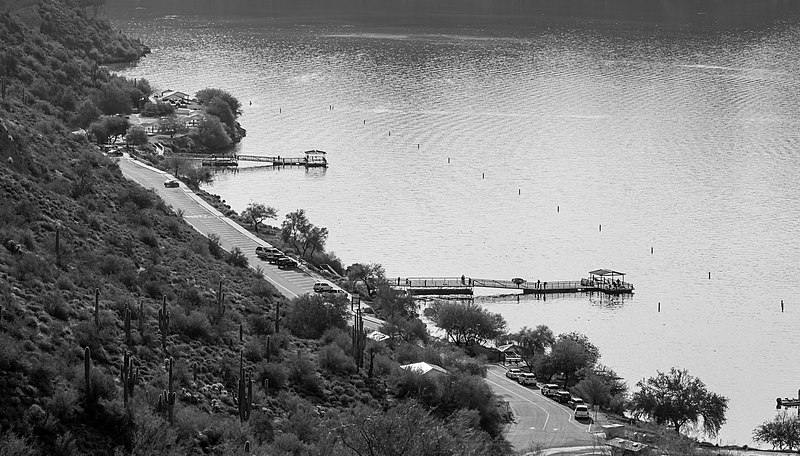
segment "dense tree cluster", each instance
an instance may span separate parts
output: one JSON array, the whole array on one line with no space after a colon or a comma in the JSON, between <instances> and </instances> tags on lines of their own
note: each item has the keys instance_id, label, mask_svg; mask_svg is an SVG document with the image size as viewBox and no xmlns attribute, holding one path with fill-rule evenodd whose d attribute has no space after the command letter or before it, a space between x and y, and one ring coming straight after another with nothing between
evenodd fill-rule
<instances>
[{"instance_id":1,"label":"dense tree cluster","mask_svg":"<svg viewBox=\"0 0 800 456\"><path fill-rule=\"evenodd\" d=\"M506 327L506 322L500 314L491 313L472 301L463 303L450 301L440 301L431 305L425 312L437 326L446 332L448 338L458 346L465 345L483 344L486 340L495 340L505 333Z\"/></svg>"}]
</instances>

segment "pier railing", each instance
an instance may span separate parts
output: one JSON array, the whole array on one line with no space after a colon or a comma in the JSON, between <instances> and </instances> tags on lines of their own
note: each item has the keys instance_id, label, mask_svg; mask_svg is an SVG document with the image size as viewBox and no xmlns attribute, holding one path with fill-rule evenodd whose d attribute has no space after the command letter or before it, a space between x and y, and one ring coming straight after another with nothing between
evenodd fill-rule
<instances>
[{"instance_id":1,"label":"pier railing","mask_svg":"<svg viewBox=\"0 0 800 456\"><path fill-rule=\"evenodd\" d=\"M634 288L631 283L623 282L604 282L585 278L578 281L521 281L474 278L463 276L461 277L418 277L398 278L391 280L393 286L405 289L470 289L478 287L483 288L514 289L522 290L527 293L548 293L567 292L600 291L611 293L632 292Z\"/></svg>"}]
</instances>

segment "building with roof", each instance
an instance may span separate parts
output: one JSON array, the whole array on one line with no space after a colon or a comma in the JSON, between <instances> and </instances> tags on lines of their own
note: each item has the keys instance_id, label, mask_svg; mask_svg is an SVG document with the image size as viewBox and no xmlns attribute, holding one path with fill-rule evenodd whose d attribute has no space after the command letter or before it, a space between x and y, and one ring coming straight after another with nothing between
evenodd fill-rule
<instances>
[{"instance_id":1,"label":"building with roof","mask_svg":"<svg viewBox=\"0 0 800 456\"><path fill-rule=\"evenodd\" d=\"M400 368L406 370L415 372L425 377L432 378L438 378L443 376L447 374L447 371L443 368L437 365L424 362L420 362L411 364L401 365Z\"/></svg>"}]
</instances>

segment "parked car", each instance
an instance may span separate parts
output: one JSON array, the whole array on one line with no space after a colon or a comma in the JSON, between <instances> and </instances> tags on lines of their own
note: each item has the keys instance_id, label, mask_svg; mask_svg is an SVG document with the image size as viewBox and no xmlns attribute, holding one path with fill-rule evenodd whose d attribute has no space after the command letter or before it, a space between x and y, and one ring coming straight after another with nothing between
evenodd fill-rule
<instances>
[{"instance_id":1,"label":"parked car","mask_svg":"<svg viewBox=\"0 0 800 456\"><path fill-rule=\"evenodd\" d=\"M175 188L179 187L179 183L177 180L173 179L169 179L164 182L164 186L167 188Z\"/></svg>"},{"instance_id":2,"label":"parked car","mask_svg":"<svg viewBox=\"0 0 800 456\"><path fill-rule=\"evenodd\" d=\"M513 379L517 379L520 374L522 374L522 370L514 368L516 369L509 369L505 374L507 378Z\"/></svg>"},{"instance_id":3,"label":"parked car","mask_svg":"<svg viewBox=\"0 0 800 456\"><path fill-rule=\"evenodd\" d=\"M585 404L580 404L575 407L574 416L577 419L586 419L590 418L590 416L588 408Z\"/></svg>"},{"instance_id":4,"label":"parked car","mask_svg":"<svg viewBox=\"0 0 800 456\"><path fill-rule=\"evenodd\" d=\"M313 289L316 293L331 292L333 291L333 287L330 283L319 281L314 284Z\"/></svg>"},{"instance_id":5,"label":"parked car","mask_svg":"<svg viewBox=\"0 0 800 456\"><path fill-rule=\"evenodd\" d=\"M267 260L271 255L274 256L280 253L279 250L273 247L262 246L258 246L255 250L255 254L257 255L259 259L263 260Z\"/></svg>"},{"instance_id":6,"label":"parked car","mask_svg":"<svg viewBox=\"0 0 800 456\"><path fill-rule=\"evenodd\" d=\"M572 396L568 402L567 405L574 409L579 405L584 405L584 401L580 398L578 397Z\"/></svg>"},{"instance_id":7,"label":"parked car","mask_svg":"<svg viewBox=\"0 0 800 456\"><path fill-rule=\"evenodd\" d=\"M525 385L536 385L536 379L535 374L531 373L521 373L517 378L517 380L520 384Z\"/></svg>"},{"instance_id":8,"label":"parked car","mask_svg":"<svg viewBox=\"0 0 800 456\"><path fill-rule=\"evenodd\" d=\"M298 263L296 261L292 259L287 257L284 257L279 260L276 263L279 269L291 269L296 268L298 267Z\"/></svg>"},{"instance_id":9,"label":"parked car","mask_svg":"<svg viewBox=\"0 0 800 456\"><path fill-rule=\"evenodd\" d=\"M566 404L570 400L571 396L569 392L565 391L561 390L563 391L557 391L553 396L553 397L557 402Z\"/></svg>"},{"instance_id":10,"label":"parked car","mask_svg":"<svg viewBox=\"0 0 800 456\"><path fill-rule=\"evenodd\" d=\"M545 384L541 389L542 394L549 397L553 395L554 393L560 389L560 386L556 384Z\"/></svg>"},{"instance_id":11,"label":"parked car","mask_svg":"<svg viewBox=\"0 0 800 456\"><path fill-rule=\"evenodd\" d=\"M269 263L276 264L281 260L289 257L284 256L281 252L277 252L277 253L270 254L266 256L266 258Z\"/></svg>"}]
</instances>

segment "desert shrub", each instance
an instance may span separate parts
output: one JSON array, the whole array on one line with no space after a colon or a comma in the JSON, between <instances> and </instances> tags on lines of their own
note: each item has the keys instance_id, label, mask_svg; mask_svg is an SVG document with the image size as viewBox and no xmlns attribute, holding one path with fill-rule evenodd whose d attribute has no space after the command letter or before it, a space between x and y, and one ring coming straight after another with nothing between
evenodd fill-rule
<instances>
[{"instance_id":1,"label":"desert shrub","mask_svg":"<svg viewBox=\"0 0 800 456\"><path fill-rule=\"evenodd\" d=\"M152 229L146 228L141 228L139 231L139 237L140 241L149 246L154 248L158 247L159 243L158 240L158 236L154 233Z\"/></svg>"},{"instance_id":2,"label":"desert shrub","mask_svg":"<svg viewBox=\"0 0 800 456\"><path fill-rule=\"evenodd\" d=\"M287 376L287 372L283 365L279 363L261 363L258 367L256 378L258 382L262 387L265 386L265 381L268 381L268 387L271 389L281 389L286 386Z\"/></svg>"},{"instance_id":3,"label":"desert shrub","mask_svg":"<svg viewBox=\"0 0 800 456\"><path fill-rule=\"evenodd\" d=\"M263 314L253 314L247 317L248 324L250 331L256 335L263 336L269 335L273 333L274 329L274 322L267 316Z\"/></svg>"},{"instance_id":4,"label":"desert shrub","mask_svg":"<svg viewBox=\"0 0 800 456\"><path fill-rule=\"evenodd\" d=\"M337 345L327 345L318 352L318 361L320 368L332 373L341 374L351 374L356 372L357 370L355 363L352 357L345 354L341 347Z\"/></svg>"},{"instance_id":5,"label":"desert shrub","mask_svg":"<svg viewBox=\"0 0 800 456\"><path fill-rule=\"evenodd\" d=\"M69 318L69 310L61 294L59 293L48 293L44 298L44 308L47 313L53 317L66 322Z\"/></svg>"},{"instance_id":6,"label":"desert shrub","mask_svg":"<svg viewBox=\"0 0 800 456\"><path fill-rule=\"evenodd\" d=\"M193 237L190 241L188 245L188 250L192 253L203 256L210 256L209 245L209 240L198 235Z\"/></svg>"},{"instance_id":7,"label":"desert shrub","mask_svg":"<svg viewBox=\"0 0 800 456\"><path fill-rule=\"evenodd\" d=\"M107 276L116 275L127 269L133 269L133 265L131 261L125 258L120 257L116 255L105 255L100 260L98 264L98 268L100 272Z\"/></svg>"},{"instance_id":8,"label":"desert shrub","mask_svg":"<svg viewBox=\"0 0 800 456\"><path fill-rule=\"evenodd\" d=\"M22 347L18 341L6 335L0 335L0 370L8 372L21 371L26 368L26 358L24 358L24 352Z\"/></svg>"},{"instance_id":9,"label":"desert shrub","mask_svg":"<svg viewBox=\"0 0 800 456\"><path fill-rule=\"evenodd\" d=\"M374 373L379 377L385 377L390 375L399 365L399 364L390 358L383 355L379 354L374 357L373 365Z\"/></svg>"},{"instance_id":10,"label":"desert shrub","mask_svg":"<svg viewBox=\"0 0 800 456\"><path fill-rule=\"evenodd\" d=\"M167 217L165 225L167 229L173 236L173 237L177 237L181 234L182 226L181 222L177 218L171 217Z\"/></svg>"},{"instance_id":11,"label":"desert shrub","mask_svg":"<svg viewBox=\"0 0 800 456\"><path fill-rule=\"evenodd\" d=\"M352 347L352 337L349 331L339 328L331 328L326 330L320 339L322 343L326 345L335 344L343 350L348 352Z\"/></svg>"},{"instance_id":12,"label":"desert shrub","mask_svg":"<svg viewBox=\"0 0 800 456\"><path fill-rule=\"evenodd\" d=\"M289 380L294 383L299 391L304 392L311 395L318 396L322 395L321 381L315 369L314 363L298 351L297 357L289 363Z\"/></svg>"},{"instance_id":13,"label":"desert shrub","mask_svg":"<svg viewBox=\"0 0 800 456\"><path fill-rule=\"evenodd\" d=\"M253 410L249 423L254 437L256 438L258 443L263 443L272 441L274 438L274 431L272 423L272 417L267 413L260 410Z\"/></svg>"},{"instance_id":14,"label":"desert shrub","mask_svg":"<svg viewBox=\"0 0 800 456\"><path fill-rule=\"evenodd\" d=\"M128 185L118 191L118 198L121 203L125 203L130 202L136 205L140 209L152 208L154 199L152 191L149 190L137 185Z\"/></svg>"},{"instance_id":15,"label":"desert shrub","mask_svg":"<svg viewBox=\"0 0 800 456\"><path fill-rule=\"evenodd\" d=\"M177 332L191 339L208 341L212 341L212 331L210 323L205 313L198 311L191 311L188 316L177 308L173 308L171 315L171 322Z\"/></svg>"},{"instance_id":16,"label":"desert shrub","mask_svg":"<svg viewBox=\"0 0 800 456\"><path fill-rule=\"evenodd\" d=\"M113 376L104 373L97 368L93 368L90 373L91 383L90 395L87 400L91 404L97 404L100 399L111 400L115 398L117 391ZM79 390L83 393L85 399L85 388L83 388L83 376L81 376L80 381L81 385ZM83 367L81 364L80 368L82 371Z\"/></svg>"},{"instance_id":17,"label":"desert shrub","mask_svg":"<svg viewBox=\"0 0 800 456\"><path fill-rule=\"evenodd\" d=\"M247 359L252 362L258 362L262 360L265 356L266 348L266 343L258 338L254 337L246 344L243 350L243 356Z\"/></svg>"},{"instance_id":18,"label":"desert shrub","mask_svg":"<svg viewBox=\"0 0 800 456\"><path fill-rule=\"evenodd\" d=\"M148 280L143 284L142 288L145 294L149 297L153 299L159 299L163 296L162 283L157 280Z\"/></svg>"},{"instance_id":19,"label":"desert shrub","mask_svg":"<svg viewBox=\"0 0 800 456\"><path fill-rule=\"evenodd\" d=\"M36 388L42 396L48 396L52 395L54 391L54 381L57 375L53 362L47 362L51 360L40 360L32 368L29 378L30 385Z\"/></svg>"},{"instance_id":20,"label":"desert shrub","mask_svg":"<svg viewBox=\"0 0 800 456\"><path fill-rule=\"evenodd\" d=\"M10 431L0 434L0 455L5 456L35 456L39 454L34 445L26 439L17 435Z\"/></svg>"},{"instance_id":21,"label":"desert shrub","mask_svg":"<svg viewBox=\"0 0 800 456\"><path fill-rule=\"evenodd\" d=\"M47 402L46 405L48 412L63 422L69 422L76 416L76 408L78 401L78 394L73 388L59 388Z\"/></svg>"},{"instance_id":22,"label":"desert shrub","mask_svg":"<svg viewBox=\"0 0 800 456\"><path fill-rule=\"evenodd\" d=\"M15 276L22 281L28 281L36 279L41 279L43 282L48 283L52 281L52 267L49 263L35 255L26 253L19 258L15 267Z\"/></svg>"},{"instance_id":23,"label":"desert shrub","mask_svg":"<svg viewBox=\"0 0 800 456\"><path fill-rule=\"evenodd\" d=\"M248 259L239 247L234 247L232 251L228 254L225 261L232 266L243 268L248 268Z\"/></svg>"},{"instance_id":24,"label":"desert shrub","mask_svg":"<svg viewBox=\"0 0 800 456\"><path fill-rule=\"evenodd\" d=\"M211 255L217 258L222 258L225 253L221 246L219 236L213 233L208 236L208 250Z\"/></svg>"}]
</instances>

